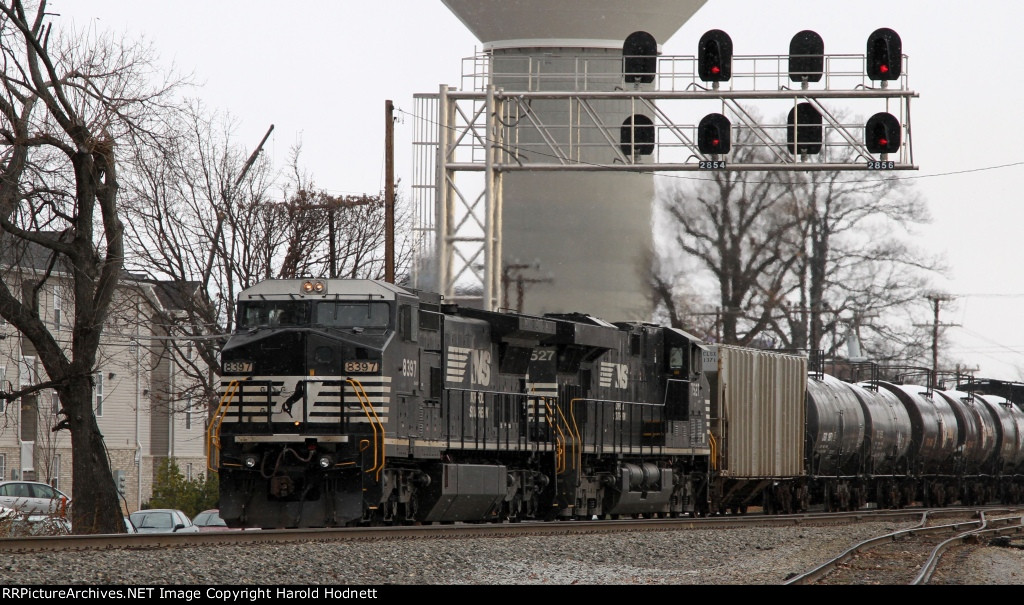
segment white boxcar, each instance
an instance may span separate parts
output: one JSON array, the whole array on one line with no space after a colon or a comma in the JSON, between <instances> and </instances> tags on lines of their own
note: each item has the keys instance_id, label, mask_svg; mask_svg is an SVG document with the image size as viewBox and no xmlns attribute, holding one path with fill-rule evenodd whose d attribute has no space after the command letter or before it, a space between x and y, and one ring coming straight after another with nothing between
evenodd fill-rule
<instances>
[{"instance_id":1,"label":"white boxcar","mask_svg":"<svg viewBox=\"0 0 1024 605\"><path fill-rule=\"evenodd\" d=\"M703 355L703 367L710 384L710 430L714 443L713 470L723 477L738 479L766 479L778 477L795 477L804 475L804 436L806 407L807 357L800 355L725 345L706 345Z\"/></svg>"}]
</instances>

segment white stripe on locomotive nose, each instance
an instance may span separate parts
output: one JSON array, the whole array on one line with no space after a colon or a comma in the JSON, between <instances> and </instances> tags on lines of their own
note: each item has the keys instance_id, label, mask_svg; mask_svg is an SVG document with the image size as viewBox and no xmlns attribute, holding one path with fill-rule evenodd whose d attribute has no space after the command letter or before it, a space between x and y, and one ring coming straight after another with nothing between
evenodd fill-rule
<instances>
[{"instance_id":1,"label":"white stripe on locomotive nose","mask_svg":"<svg viewBox=\"0 0 1024 605\"><path fill-rule=\"evenodd\" d=\"M298 381L305 381L307 390L305 401L308 407L307 416L310 420L333 422L345 415L353 423L386 422L390 411L391 395L391 376L369 376L357 379L362 393L356 394L348 380L340 377L303 377L271 380L271 388L282 392L284 384L294 378ZM285 400L284 393L266 396L267 380L257 377L251 382L240 384L222 421L227 423L262 421L266 418L269 403L274 419L282 415L278 406ZM222 382L222 398L228 387L229 382ZM373 421L366 417L368 411L376 416ZM338 401L343 391L345 400ZM364 404L368 404L370 409L363 409Z\"/></svg>"}]
</instances>

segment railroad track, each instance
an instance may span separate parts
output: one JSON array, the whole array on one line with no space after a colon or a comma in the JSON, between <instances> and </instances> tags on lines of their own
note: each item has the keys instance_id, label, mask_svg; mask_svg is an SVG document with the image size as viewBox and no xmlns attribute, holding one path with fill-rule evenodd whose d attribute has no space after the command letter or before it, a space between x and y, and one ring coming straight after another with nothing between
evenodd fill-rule
<instances>
[{"instance_id":1,"label":"railroad track","mask_svg":"<svg viewBox=\"0 0 1024 605\"><path fill-rule=\"evenodd\" d=\"M280 544L319 541L383 540L425 538L499 537L533 535L575 535L593 533L656 531L771 526L846 524L867 521L911 522L956 517L962 518L977 514L977 509L948 508L937 510L912 509L798 514L774 516L757 514L698 518L607 520L543 522L415 525L403 526L244 531L221 531L184 534L146 534L31 536L0 539L0 552L32 552L159 548L179 546L256 544ZM989 509L989 515L998 510L1006 509Z\"/></svg>"},{"instance_id":2,"label":"railroad track","mask_svg":"<svg viewBox=\"0 0 1024 605\"><path fill-rule=\"evenodd\" d=\"M926 516L919 527L897 531L861 542L817 567L787 580L784 584L839 585L865 584L910 585L928 584L939 565L944 554L952 547L969 543L984 544L997 537L1024 535L1024 518L1019 510L1011 511L979 511L976 518L940 523Z\"/></svg>"}]
</instances>

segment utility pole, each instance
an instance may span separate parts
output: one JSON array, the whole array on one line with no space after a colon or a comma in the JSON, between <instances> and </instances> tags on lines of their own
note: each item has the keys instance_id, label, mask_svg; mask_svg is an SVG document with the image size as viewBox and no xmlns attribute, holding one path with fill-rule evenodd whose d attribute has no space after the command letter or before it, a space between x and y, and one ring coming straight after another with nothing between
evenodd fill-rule
<instances>
[{"instance_id":1,"label":"utility pole","mask_svg":"<svg viewBox=\"0 0 1024 605\"><path fill-rule=\"evenodd\" d=\"M527 264L512 263L505 266L502 276L503 305L507 310L509 307L509 284L514 280L516 284L517 294L517 302L515 310L518 313L522 313L524 309L525 290L527 284L550 283L554 281L552 277L540 278L527 278L522 274L523 270L530 269L539 270L539 263Z\"/></svg>"},{"instance_id":2,"label":"utility pole","mask_svg":"<svg viewBox=\"0 0 1024 605\"><path fill-rule=\"evenodd\" d=\"M940 303L952 300L952 296L938 293L932 293L925 296L932 302L933 308L933 321L931 325L932 333L932 358L931 374L932 376L931 385L934 389L938 387L938 339L940 323L939 321L940 307Z\"/></svg>"},{"instance_id":3,"label":"utility pole","mask_svg":"<svg viewBox=\"0 0 1024 605\"><path fill-rule=\"evenodd\" d=\"M336 245L336 212L339 207L344 207L348 208L363 205L370 203L371 200L365 195L357 199L350 198L342 199L333 198L329 203L323 204L303 204L298 209L303 211L312 210L326 210L328 215L329 259L329 266L330 278L336 278L338 275Z\"/></svg>"},{"instance_id":4,"label":"utility pole","mask_svg":"<svg viewBox=\"0 0 1024 605\"><path fill-rule=\"evenodd\" d=\"M394 193L393 130L393 104L391 100L385 100L385 147L386 151L385 174L385 281L393 284L395 280L394 257L394 207L395 197Z\"/></svg>"}]
</instances>

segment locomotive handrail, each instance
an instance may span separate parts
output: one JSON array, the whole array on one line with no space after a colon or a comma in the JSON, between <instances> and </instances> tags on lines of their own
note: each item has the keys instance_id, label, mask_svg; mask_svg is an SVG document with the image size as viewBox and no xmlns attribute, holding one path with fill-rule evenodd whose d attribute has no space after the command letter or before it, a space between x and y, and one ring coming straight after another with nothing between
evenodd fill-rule
<instances>
[{"instance_id":1,"label":"locomotive handrail","mask_svg":"<svg viewBox=\"0 0 1024 605\"><path fill-rule=\"evenodd\" d=\"M556 474L561 474L565 472L566 468L565 458L566 454L565 449L565 440L563 430L557 421L557 417L552 421L552 407L548 402L548 398L543 396L542 400L545 406L548 423L554 428L557 434L556 441Z\"/></svg>"},{"instance_id":2,"label":"locomotive handrail","mask_svg":"<svg viewBox=\"0 0 1024 605\"><path fill-rule=\"evenodd\" d=\"M582 468L582 446L583 440L581 432L576 422L575 405L577 401L585 401L586 398L572 398L569 403L569 407L570 417L572 421L572 428L574 432L574 442L580 447L575 447L574 450L573 461L576 468Z\"/></svg>"},{"instance_id":3,"label":"locomotive handrail","mask_svg":"<svg viewBox=\"0 0 1024 605\"><path fill-rule=\"evenodd\" d=\"M582 468L582 459L581 437L575 423L575 416L573 412L573 406L574 402L582 398L575 398L570 400L570 404L569 417L567 418L560 407L556 406L558 414L565 426L567 432L571 439L571 444L569 448L572 453L571 460L573 469L578 469ZM563 464L562 473L567 468L563 459Z\"/></svg>"},{"instance_id":4,"label":"locomotive handrail","mask_svg":"<svg viewBox=\"0 0 1024 605\"><path fill-rule=\"evenodd\" d=\"M366 473L376 472L375 479L379 481L381 472L385 463L385 444L384 440L385 430L383 425L369 400L364 388L358 380L351 378L345 379L353 388L356 395L373 431L374 443L373 447L374 455L374 466ZM378 463L378 446L380 450L380 459ZM378 425L380 429L380 434L378 438L377 429Z\"/></svg>"},{"instance_id":5,"label":"locomotive handrail","mask_svg":"<svg viewBox=\"0 0 1024 605\"><path fill-rule=\"evenodd\" d=\"M718 446L717 441L714 436L713 432L709 430L708 433L710 448L710 455L709 462L710 470L717 470L717 452Z\"/></svg>"},{"instance_id":6,"label":"locomotive handrail","mask_svg":"<svg viewBox=\"0 0 1024 605\"><path fill-rule=\"evenodd\" d=\"M246 377L240 380L232 380L228 385L223 396L221 398L208 427L206 445L207 464L208 470L216 472L219 465L220 439L220 431L223 419L230 407L230 403L241 388L240 383L250 378ZM216 457L216 464L213 462Z\"/></svg>"}]
</instances>

